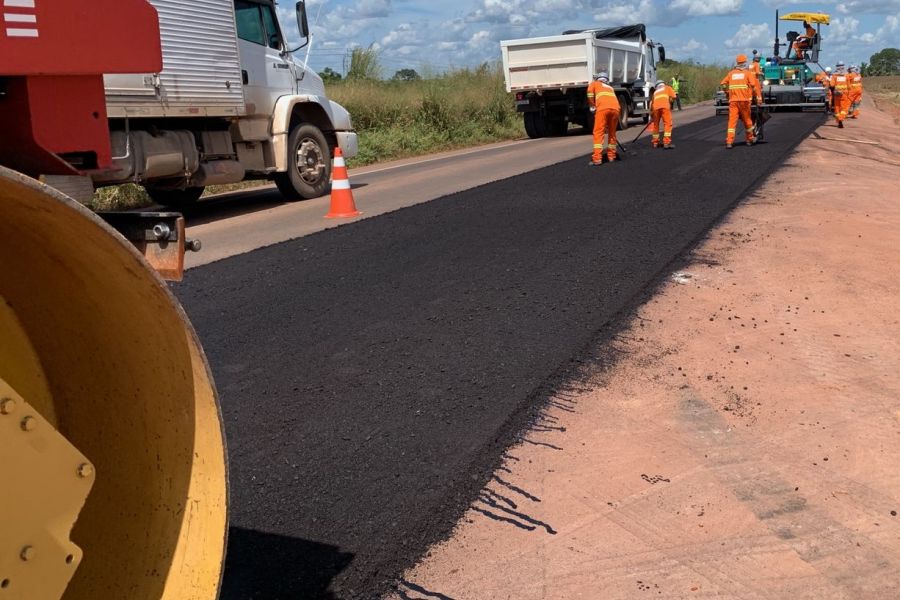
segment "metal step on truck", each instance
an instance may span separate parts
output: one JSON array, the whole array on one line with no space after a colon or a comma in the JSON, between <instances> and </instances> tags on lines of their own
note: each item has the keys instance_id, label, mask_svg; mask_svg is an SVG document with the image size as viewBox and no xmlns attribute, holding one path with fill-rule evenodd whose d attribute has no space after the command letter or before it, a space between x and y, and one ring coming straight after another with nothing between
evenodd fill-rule
<instances>
[{"instance_id":1,"label":"metal step on truck","mask_svg":"<svg viewBox=\"0 0 900 600\"><path fill-rule=\"evenodd\" d=\"M593 127L593 114L589 111L586 90L595 73L606 71L610 77L610 83L615 89L621 108L619 129L627 129L630 118L640 118L646 123L649 119L652 88L656 80L656 65L665 60L665 48L647 37L644 24L565 32L561 35L501 41L502 59L507 92L514 93L518 112L522 113L527 134L531 138L564 135L570 123L580 125L590 131Z\"/></svg>"},{"instance_id":2,"label":"metal step on truck","mask_svg":"<svg viewBox=\"0 0 900 600\"><path fill-rule=\"evenodd\" d=\"M296 4L297 24L306 44L292 48L278 19L275 0L149 0L156 13L152 29L160 34L151 42L162 51L162 68L148 73L105 74L103 89L92 92L91 98L105 98L105 105L93 111L95 135L104 142L92 147L69 147L64 144L45 153L45 165L36 172L56 175L52 184L80 200L91 195L95 187L129 183L141 184L156 203L175 207L196 201L208 185L234 183L249 179L272 180L288 200L322 196L329 186L333 149L340 146L346 158L357 154L358 142L348 111L328 98L321 78L293 53L311 43L304 1ZM34 160L20 151L33 137L9 127L0 151L0 163L25 172L35 172ZM47 102L66 104L69 94L62 79L42 92ZM92 51L88 40L76 50L87 63ZM41 11L48 0L28 0L24 3ZM4 118L14 120L28 117L8 112ZM41 43L38 26L33 37L23 39ZM100 29L92 35L109 35ZM73 32L74 39L86 32Z\"/></svg>"}]
</instances>

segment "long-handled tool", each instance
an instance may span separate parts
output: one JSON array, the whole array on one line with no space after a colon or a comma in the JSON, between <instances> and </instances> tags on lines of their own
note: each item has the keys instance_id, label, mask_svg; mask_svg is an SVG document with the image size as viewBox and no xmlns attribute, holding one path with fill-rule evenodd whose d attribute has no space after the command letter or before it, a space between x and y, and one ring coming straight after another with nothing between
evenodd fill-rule
<instances>
[{"instance_id":1,"label":"long-handled tool","mask_svg":"<svg viewBox=\"0 0 900 600\"><path fill-rule=\"evenodd\" d=\"M651 123L649 120L644 127L632 141L632 144L636 142L640 137L647 129ZM617 146L623 153L628 154L627 148L617 141Z\"/></svg>"}]
</instances>

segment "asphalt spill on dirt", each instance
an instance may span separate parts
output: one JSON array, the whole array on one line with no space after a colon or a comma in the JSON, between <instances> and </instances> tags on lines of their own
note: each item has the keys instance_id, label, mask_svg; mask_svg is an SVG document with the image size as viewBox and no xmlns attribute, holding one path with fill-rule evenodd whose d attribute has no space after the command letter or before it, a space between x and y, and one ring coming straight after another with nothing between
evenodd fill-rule
<instances>
[{"instance_id":1,"label":"asphalt spill on dirt","mask_svg":"<svg viewBox=\"0 0 900 600\"><path fill-rule=\"evenodd\" d=\"M550 385L598 335L672 269L671 265L822 120L820 115L778 115L767 126L768 144L724 150L724 119L709 119L675 130L676 151L650 150L646 137L619 163L589 168L590 137L584 137L585 157L406 209L193 269L175 289L198 331L213 368L225 417L231 476L231 528L222 599L377 598L433 543L445 537L481 488Z\"/></svg>"}]
</instances>

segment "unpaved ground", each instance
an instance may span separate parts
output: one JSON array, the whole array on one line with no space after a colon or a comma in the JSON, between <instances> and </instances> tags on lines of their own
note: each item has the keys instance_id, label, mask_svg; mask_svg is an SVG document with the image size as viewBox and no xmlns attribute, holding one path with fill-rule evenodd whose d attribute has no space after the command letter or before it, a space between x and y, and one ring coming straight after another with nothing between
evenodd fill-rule
<instances>
[{"instance_id":1,"label":"unpaved ground","mask_svg":"<svg viewBox=\"0 0 900 600\"><path fill-rule=\"evenodd\" d=\"M724 598L896 598L900 591L900 254L900 157L897 124L867 101L862 119L839 131L831 122L800 146L787 163L705 240L689 263L635 317L630 328L618 337L623 357L608 370L588 373L584 383L558 396L473 505L451 539L436 548L403 582L395 598L511 599Z\"/></svg>"}]
</instances>

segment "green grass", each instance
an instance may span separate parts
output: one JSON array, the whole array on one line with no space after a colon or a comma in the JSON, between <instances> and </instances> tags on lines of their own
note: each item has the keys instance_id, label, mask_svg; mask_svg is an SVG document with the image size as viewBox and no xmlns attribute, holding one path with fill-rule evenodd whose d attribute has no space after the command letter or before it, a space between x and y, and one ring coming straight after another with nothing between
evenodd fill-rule
<instances>
[{"instance_id":1,"label":"green grass","mask_svg":"<svg viewBox=\"0 0 900 600\"><path fill-rule=\"evenodd\" d=\"M360 153L349 165L356 166L439 151L522 137L525 133L520 115L516 113L513 97L505 92L503 77L499 67L484 65L475 70L463 69L433 78L416 81L386 81L366 79L352 79L329 84L327 90L329 97L341 104L350 112L360 139Z\"/></svg>"},{"instance_id":2,"label":"green grass","mask_svg":"<svg viewBox=\"0 0 900 600\"><path fill-rule=\"evenodd\" d=\"M153 202L141 186L133 184L123 184L125 185L112 186L101 188L95 191L93 199L84 204L93 211L117 211L141 208L151 206ZM231 184L208 186L204 192L203 197L228 192L254 188L269 184L267 181L258 181L254 180Z\"/></svg>"},{"instance_id":3,"label":"green grass","mask_svg":"<svg viewBox=\"0 0 900 600\"><path fill-rule=\"evenodd\" d=\"M864 93L871 93L879 100L886 101L896 105L900 106L900 76L879 76L875 77L863 77L863 84Z\"/></svg>"},{"instance_id":4,"label":"green grass","mask_svg":"<svg viewBox=\"0 0 900 600\"><path fill-rule=\"evenodd\" d=\"M715 65L702 65L691 63L675 63L670 61L660 66L658 70L659 78L669 83L675 74L682 80L680 92L682 103L692 104L713 99L721 81L731 68Z\"/></svg>"}]
</instances>

